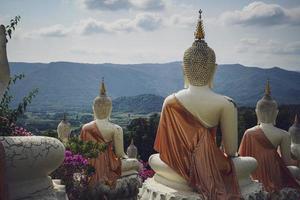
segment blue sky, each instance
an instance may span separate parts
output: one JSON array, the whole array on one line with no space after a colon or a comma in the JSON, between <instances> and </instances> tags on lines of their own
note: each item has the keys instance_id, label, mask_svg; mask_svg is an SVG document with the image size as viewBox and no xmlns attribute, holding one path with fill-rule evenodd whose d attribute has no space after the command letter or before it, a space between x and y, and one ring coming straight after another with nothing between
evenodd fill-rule
<instances>
[{"instance_id":1,"label":"blue sky","mask_svg":"<svg viewBox=\"0 0 300 200\"><path fill-rule=\"evenodd\" d=\"M182 60L183 52L194 42L193 34L198 16L198 10L202 8L206 34L206 42L215 50L218 64L239 63L250 66L269 67L277 66L292 70L300 70L300 1L296 0L258 1L236 0L144 0L13 0L0 0L0 23L7 24L11 18L18 14L22 16L21 22L8 45L9 61L39 62L68 61L90 63L103 63L107 62L120 63L170 62Z\"/></svg>"}]
</instances>

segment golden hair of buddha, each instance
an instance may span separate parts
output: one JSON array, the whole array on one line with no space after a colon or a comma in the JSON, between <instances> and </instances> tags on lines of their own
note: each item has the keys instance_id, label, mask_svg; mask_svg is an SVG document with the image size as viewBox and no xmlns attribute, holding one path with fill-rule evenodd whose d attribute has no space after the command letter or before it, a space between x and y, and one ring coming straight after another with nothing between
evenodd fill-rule
<instances>
[{"instance_id":1,"label":"golden hair of buddha","mask_svg":"<svg viewBox=\"0 0 300 200\"><path fill-rule=\"evenodd\" d=\"M188 83L194 86L203 86L208 85L212 88L212 82L213 76L215 72L216 66L216 57L213 49L208 46L204 39L205 35L202 18L202 10L199 11L200 14L198 22L195 33L194 32L195 40L191 47L187 49L184 53L183 62L183 69L186 80Z\"/></svg>"},{"instance_id":2,"label":"golden hair of buddha","mask_svg":"<svg viewBox=\"0 0 300 200\"><path fill-rule=\"evenodd\" d=\"M105 83L103 78L102 81L100 89L100 95L95 98L94 100L93 107L94 113L94 117L97 119L105 119L109 117L111 113L112 109L112 102L111 98L107 96L106 91Z\"/></svg>"}]
</instances>

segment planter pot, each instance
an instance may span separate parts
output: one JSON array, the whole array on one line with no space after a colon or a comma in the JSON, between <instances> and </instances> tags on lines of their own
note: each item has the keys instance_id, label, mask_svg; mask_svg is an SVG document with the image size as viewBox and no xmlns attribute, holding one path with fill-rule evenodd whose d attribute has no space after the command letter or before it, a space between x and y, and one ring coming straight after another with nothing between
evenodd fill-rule
<instances>
[{"instance_id":1,"label":"planter pot","mask_svg":"<svg viewBox=\"0 0 300 200\"><path fill-rule=\"evenodd\" d=\"M64 159L64 153L65 149L63 144L58 140L54 138L38 136L29 136L7 137L0 136L0 141L4 149L5 161L4 173L5 175L5 181L8 193L8 199L49 199L57 200L57 192L52 181L51 177L48 177L50 173L60 166Z\"/></svg>"}]
</instances>

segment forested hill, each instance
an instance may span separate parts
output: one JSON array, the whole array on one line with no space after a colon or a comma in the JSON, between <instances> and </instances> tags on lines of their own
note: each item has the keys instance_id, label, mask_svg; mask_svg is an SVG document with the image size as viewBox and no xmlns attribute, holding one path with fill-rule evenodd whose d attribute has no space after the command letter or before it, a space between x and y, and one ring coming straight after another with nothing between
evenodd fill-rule
<instances>
[{"instance_id":1,"label":"forested hill","mask_svg":"<svg viewBox=\"0 0 300 200\"><path fill-rule=\"evenodd\" d=\"M26 78L18 82L13 89L13 92L19 100L33 88L39 88L39 93L32 103L31 109L37 109L41 110L50 109L76 109L91 108L92 101L99 92L99 85L102 77L105 77L108 93L113 99L124 96L126 97L135 96L143 94L152 94L164 97L183 88L183 82L181 62L176 62L161 64L134 64L130 65L108 64L90 64L63 62L54 62L49 64L37 63L10 63L13 74L25 73ZM215 78L215 90L222 94L232 97L239 105L253 106L263 94L265 82L269 77L271 84L273 97L280 103L289 104L300 104L300 73L276 68L265 69L253 67L247 67L237 64L219 65L217 71ZM115 102L117 107L121 105L123 110L129 110L132 108L124 108L125 100L128 102L128 98L122 98ZM150 108L155 101L146 101L144 98L151 96L144 96L142 101L137 100L135 104L145 102L143 106ZM135 102L132 98L130 101Z\"/></svg>"},{"instance_id":2,"label":"forested hill","mask_svg":"<svg viewBox=\"0 0 300 200\"><path fill-rule=\"evenodd\" d=\"M120 97L113 100L113 111L116 112L131 112L136 113L145 114L153 112L160 112L161 110L164 99L163 97L151 94L143 94L141 95L129 97Z\"/></svg>"}]
</instances>

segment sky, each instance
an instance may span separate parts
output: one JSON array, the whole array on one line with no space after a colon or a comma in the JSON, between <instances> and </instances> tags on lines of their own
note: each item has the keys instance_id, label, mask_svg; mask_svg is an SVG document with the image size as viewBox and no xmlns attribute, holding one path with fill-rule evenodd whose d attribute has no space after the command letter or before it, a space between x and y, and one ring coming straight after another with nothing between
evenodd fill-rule
<instances>
[{"instance_id":1,"label":"sky","mask_svg":"<svg viewBox=\"0 0 300 200\"><path fill-rule=\"evenodd\" d=\"M66 61L86 63L119 63L123 64L140 63L162 63L182 60L184 51L189 48L194 40L194 32L199 15L198 10L202 9L207 44L215 51L218 64L229 64L238 63L248 66L256 66L265 68L276 67L300 71L300 0L268 0L260 1L238 0L0 0L0 24L8 24L11 18L17 15L21 15L21 20L7 45L9 61L22 62L45 62Z\"/></svg>"}]
</instances>

